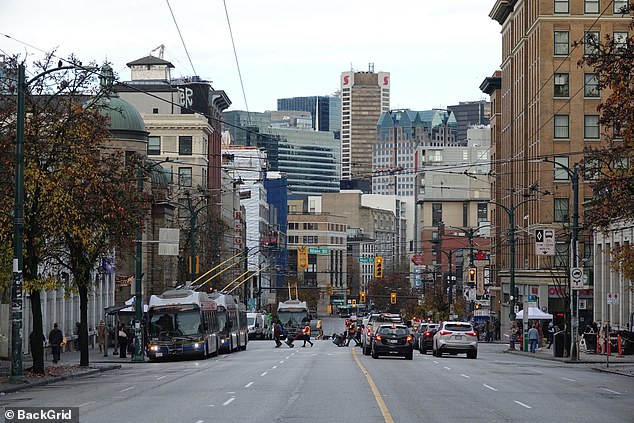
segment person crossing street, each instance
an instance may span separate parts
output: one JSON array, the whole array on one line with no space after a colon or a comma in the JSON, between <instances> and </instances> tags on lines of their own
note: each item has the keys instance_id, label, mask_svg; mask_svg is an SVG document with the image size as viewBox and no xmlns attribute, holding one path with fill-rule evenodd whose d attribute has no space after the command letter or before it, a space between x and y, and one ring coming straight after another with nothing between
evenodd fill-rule
<instances>
[{"instance_id":1,"label":"person crossing street","mask_svg":"<svg viewBox=\"0 0 634 423\"><path fill-rule=\"evenodd\" d=\"M312 348L313 344L311 340L310 341L311 329L309 323L310 322L306 322L305 326L302 332L302 338L304 342L305 343L301 346L305 348L307 342L309 343Z\"/></svg>"}]
</instances>

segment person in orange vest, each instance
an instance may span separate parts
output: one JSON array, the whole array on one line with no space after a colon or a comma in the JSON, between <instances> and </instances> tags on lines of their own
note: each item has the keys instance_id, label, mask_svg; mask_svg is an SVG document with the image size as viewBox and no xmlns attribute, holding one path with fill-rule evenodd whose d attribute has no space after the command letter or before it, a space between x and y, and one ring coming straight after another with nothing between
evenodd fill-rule
<instances>
[{"instance_id":1,"label":"person in orange vest","mask_svg":"<svg viewBox=\"0 0 634 423\"><path fill-rule=\"evenodd\" d=\"M309 323L310 322L306 322L305 326L302 332L304 344L301 346L304 347L306 346L306 342L310 343L311 347L313 347L313 344L311 340L310 339L311 329Z\"/></svg>"}]
</instances>

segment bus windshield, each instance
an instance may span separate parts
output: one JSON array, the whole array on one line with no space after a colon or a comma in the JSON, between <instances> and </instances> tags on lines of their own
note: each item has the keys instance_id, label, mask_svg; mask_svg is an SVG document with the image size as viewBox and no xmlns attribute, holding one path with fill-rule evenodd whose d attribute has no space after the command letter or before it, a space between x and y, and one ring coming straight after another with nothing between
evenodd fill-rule
<instances>
[{"instance_id":1,"label":"bus windshield","mask_svg":"<svg viewBox=\"0 0 634 423\"><path fill-rule=\"evenodd\" d=\"M195 336L201 333L201 325L200 314L198 310L176 311L162 312L158 309L155 314L150 314L150 337L155 338L164 339L176 336Z\"/></svg>"},{"instance_id":2,"label":"bus windshield","mask_svg":"<svg viewBox=\"0 0 634 423\"><path fill-rule=\"evenodd\" d=\"M278 310L278 317L284 325L291 326L298 326L302 324L308 317L308 312L304 310L298 311L282 311Z\"/></svg>"}]
</instances>

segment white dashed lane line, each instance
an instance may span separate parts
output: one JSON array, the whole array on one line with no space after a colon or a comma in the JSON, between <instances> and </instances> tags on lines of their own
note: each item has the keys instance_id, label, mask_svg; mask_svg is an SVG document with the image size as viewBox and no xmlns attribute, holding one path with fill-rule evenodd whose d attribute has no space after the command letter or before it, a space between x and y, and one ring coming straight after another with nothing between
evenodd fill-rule
<instances>
[{"instance_id":1,"label":"white dashed lane line","mask_svg":"<svg viewBox=\"0 0 634 423\"><path fill-rule=\"evenodd\" d=\"M568 378L564 377L561 378L567 381L574 382L576 381L573 379Z\"/></svg>"},{"instance_id":2,"label":"white dashed lane line","mask_svg":"<svg viewBox=\"0 0 634 423\"><path fill-rule=\"evenodd\" d=\"M459 374L463 377L466 378L470 378L470 376L463 374Z\"/></svg>"},{"instance_id":3,"label":"white dashed lane line","mask_svg":"<svg viewBox=\"0 0 634 423\"><path fill-rule=\"evenodd\" d=\"M531 409L532 407L519 401L515 400L514 402L528 409Z\"/></svg>"},{"instance_id":4,"label":"white dashed lane line","mask_svg":"<svg viewBox=\"0 0 634 423\"><path fill-rule=\"evenodd\" d=\"M446 366L444 366L444 369L449 370L451 370L451 368Z\"/></svg>"},{"instance_id":5,"label":"white dashed lane line","mask_svg":"<svg viewBox=\"0 0 634 423\"><path fill-rule=\"evenodd\" d=\"M162 375L164 376L157 377L156 380L160 380L166 377L166 375Z\"/></svg>"},{"instance_id":6,"label":"white dashed lane line","mask_svg":"<svg viewBox=\"0 0 634 423\"><path fill-rule=\"evenodd\" d=\"M277 365L275 365L271 367L273 368L271 369L276 369L277 367Z\"/></svg>"},{"instance_id":7,"label":"white dashed lane line","mask_svg":"<svg viewBox=\"0 0 634 423\"><path fill-rule=\"evenodd\" d=\"M120 392L125 392L131 390L135 388L135 386L133 386L120 390Z\"/></svg>"},{"instance_id":8,"label":"white dashed lane line","mask_svg":"<svg viewBox=\"0 0 634 423\"><path fill-rule=\"evenodd\" d=\"M243 387L248 388L254 384L254 382L252 381L248 383Z\"/></svg>"},{"instance_id":9,"label":"white dashed lane line","mask_svg":"<svg viewBox=\"0 0 634 423\"><path fill-rule=\"evenodd\" d=\"M621 393L607 388L600 388L606 391L614 394L621 395Z\"/></svg>"},{"instance_id":10,"label":"white dashed lane line","mask_svg":"<svg viewBox=\"0 0 634 423\"><path fill-rule=\"evenodd\" d=\"M483 384L483 386L493 391L497 391L499 390L486 384Z\"/></svg>"},{"instance_id":11,"label":"white dashed lane line","mask_svg":"<svg viewBox=\"0 0 634 423\"><path fill-rule=\"evenodd\" d=\"M268 373L266 371L260 374L262 375L259 376L264 376Z\"/></svg>"},{"instance_id":12,"label":"white dashed lane line","mask_svg":"<svg viewBox=\"0 0 634 423\"><path fill-rule=\"evenodd\" d=\"M235 400L235 397L232 397L230 398L221 405L225 406L229 404Z\"/></svg>"}]
</instances>

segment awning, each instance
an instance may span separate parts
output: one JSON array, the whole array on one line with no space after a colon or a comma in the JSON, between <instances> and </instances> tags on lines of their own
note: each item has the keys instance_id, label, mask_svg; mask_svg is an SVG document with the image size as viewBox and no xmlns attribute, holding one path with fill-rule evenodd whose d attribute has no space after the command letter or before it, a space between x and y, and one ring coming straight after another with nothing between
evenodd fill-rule
<instances>
[{"instance_id":1,"label":"awning","mask_svg":"<svg viewBox=\"0 0 634 423\"><path fill-rule=\"evenodd\" d=\"M537 307L528 307L528 320L553 320L553 315L542 311L542 310ZM524 315L524 310L520 310L516 315L516 319L523 319Z\"/></svg>"}]
</instances>

